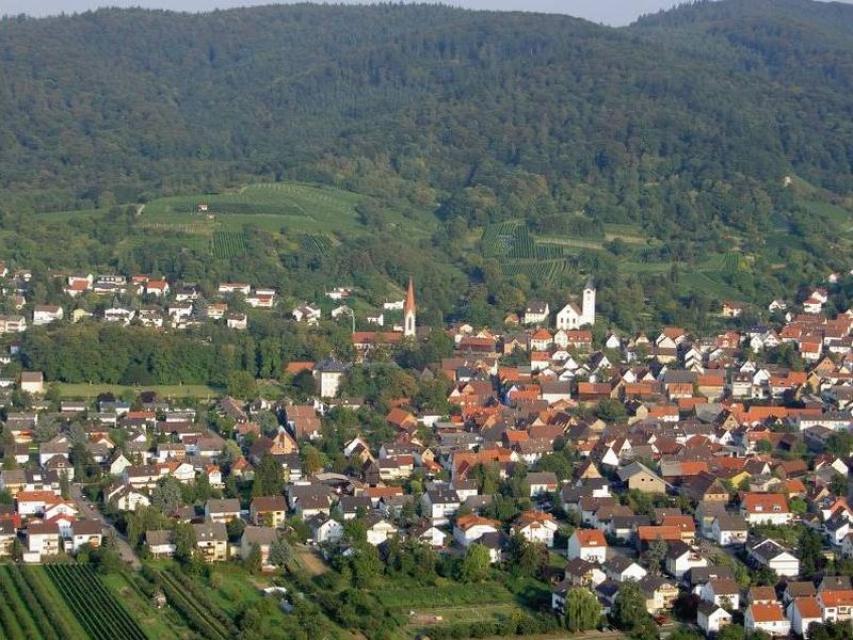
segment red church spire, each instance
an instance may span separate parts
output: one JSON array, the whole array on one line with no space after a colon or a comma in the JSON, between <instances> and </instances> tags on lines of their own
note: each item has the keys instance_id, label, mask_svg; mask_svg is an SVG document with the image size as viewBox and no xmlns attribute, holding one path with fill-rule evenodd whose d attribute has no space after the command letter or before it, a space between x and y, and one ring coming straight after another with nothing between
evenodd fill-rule
<instances>
[{"instance_id":1,"label":"red church spire","mask_svg":"<svg viewBox=\"0 0 853 640\"><path fill-rule=\"evenodd\" d=\"M408 288L404 306L404 314L407 314L411 312L415 312L416 307L414 291L413 284L413 280L411 276L410 276L408 284Z\"/></svg>"}]
</instances>

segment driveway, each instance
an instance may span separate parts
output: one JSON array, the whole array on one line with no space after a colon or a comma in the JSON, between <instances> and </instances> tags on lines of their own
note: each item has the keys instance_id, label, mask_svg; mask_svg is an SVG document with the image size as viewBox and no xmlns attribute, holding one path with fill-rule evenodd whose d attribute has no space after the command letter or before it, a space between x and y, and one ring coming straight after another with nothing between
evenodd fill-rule
<instances>
[{"instance_id":1,"label":"driveway","mask_svg":"<svg viewBox=\"0 0 853 640\"><path fill-rule=\"evenodd\" d=\"M102 513L83 496L81 488L79 484L72 484L70 487L70 495L78 509L79 514L88 519L101 522L104 528L108 529L116 544L116 548L123 561L131 565L134 570L139 570L142 566L138 557L128 543L126 538L120 534L110 522L106 519Z\"/></svg>"}]
</instances>

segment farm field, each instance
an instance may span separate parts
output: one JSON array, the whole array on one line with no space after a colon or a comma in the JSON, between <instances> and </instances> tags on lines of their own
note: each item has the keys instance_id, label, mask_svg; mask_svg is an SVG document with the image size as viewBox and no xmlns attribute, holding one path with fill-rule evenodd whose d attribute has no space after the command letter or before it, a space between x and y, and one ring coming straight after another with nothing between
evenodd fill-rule
<instances>
[{"instance_id":1,"label":"farm field","mask_svg":"<svg viewBox=\"0 0 853 640\"><path fill-rule=\"evenodd\" d=\"M227 259L244 255L246 251L244 232L224 231L215 231L212 238L211 251L214 257L220 259Z\"/></svg>"},{"instance_id":2,"label":"farm field","mask_svg":"<svg viewBox=\"0 0 853 640\"><path fill-rule=\"evenodd\" d=\"M170 606L175 609L190 628L201 637L210 640L226 640L237 635L238 631L233 621L235 602L227 611L217 604L210 596L210 590L197 584L191 579L168 564L159 563L155 566L152 562L143 569L143 575L150 581L158 582Z\"/></svg>"},{"instance_id":3,"label":"farm field","mask_svg":"<svg viewBox=\"0 0 853 640\"><path fill-rule=\"evenodd\" d=\"M0 565L0 637L12 640L26 639L39 640L87 640L88 636L51 582L44 573L41 567L22 567L15 565Z\"/></svg>"},{"instance_id":4,"label":"farm field","mask_svg":"<svg viewBox=\"0 0 853 640\"><path fill-rule=\"evenodd\" d=\"M239 566L231 564L224 563L219 566L215 567L213 571L216 576L216 587L211 587L205 590L213 603L233 618L248 604L260 600L263 596L258 588L271 586L270 580L260 576L253 576L249 574Z\"/></svg>"},{"instance_id":5,"label":"farm field","mask_svg":"<svg viewBox=\"0 0 853 640\"><path fill-rule=\"evenodd\" d=\"M138 585L133 582L138 576L119 572L102 575L101 579L106 587L122 602L129 612L149 635L160 640L182 640L190 638L192 633L189 628L185 626L176 611L167 606L161 609L155 608L146 594L141 591Z\"/></svg>"},{"instance_id":6,"label":"farm field","mask_svg":"<svg viewBox=\"0 0 853 640\"><path fill-rule=\"evenodd\" d=\"M467 605L496 604L512 604L515 600L514 594L504 587L496 583L486 583L473 590L464 585L441 580L436 586L425 587L415 586L408 588L388 588L376 590L375 595L381 603L391 609L408 610L425 608L448 607Z\"/></svg>"},{"instance_id":7,"label":"farm field","mask_svg":"<svg viewBox=\"0 0 853 640\"><path fill-rule=\"evenodd\" d=\"M128 391L138 394L144 391L153 391L161 398L189 398L198 399L215 398L221 396L224 390L204 385L161 385L139 386L100 384L72 383L56 383L63 398L78 399L93 399L102 394L109 393L119 396Z\"/></svg>"},{"instance_id":8,"label":"farm field","mask_svg":"<svg viewBox=\"0 0 853 640\"><path fill-rule=\"evenodd\" d=\"M477 589L471 589L466 585L440 579L432 588L413 585L410 589L397 586L373 590L380 602L394 612L407 618L408 622L404 629L410 639L424 633L428 636L430 627L456 623L469 623L504 619L515 614L530 612L523 604L528 595L528 585L520 583L511 588L520 590L515 593L506 585L498 582L488 582L478 585Z\"/></svg>"},{"instance_id":9,"label":"farm field","mask_svg":"<svg viewBox=\"0 0 853 640\"><path fill-rule=\"evenodd\" d=\"M578 268L577 256L583 252L604 250L603 242L593 239L556 236L535 236L522 221L507 221L487 226L479 240L483 256L499 259L503 273L510 278L521 273L532 281L547 282L558 284ZM736 292L726 283L724 277L749 268L747 258L735 251L723 254L716 254L699 263L691 265L679 264L679 286L685 293L700 290L720 298L736 296ZM644 262L625 256L617 261L619 271L624 273L651 274L668 274L673 265L670 261ZM630 225L607 225L605 229L605 237L618 237L635 246L648 243L638 227Z\"/></svg>"},{"instance_id":10,"label":"farm field","mask_svg":"<svg viewBox=\"0 0 853 640\"><path fill-rule=\"evenodd\" d=\"M143 216L143 223L155 225L195 225L200 233L204 228L221 230L240 231L245 224L252 224L273 232L279 232L283 226L296 231L312 232L321 231L357 231L360 226L355 207L363 198L356 194L338 189L289 182L283 183L249 185L236 192L220 194L206 194L160 198L147 204ZM198 213L197 209L199 204L206 204L209 211Z\"/></svg>"},{"instance_id":11,"label":"farm field","mask_svg":"<svg viewBox=\"0 0 853 640\"><path fill-rule=\"evenodd\" d=\"M367 229L360 221L356 206L366 198L355 193L331 187L294 182L252 184L234 192L218 194L202 194L161 198L148 203L140 220L141 227L160 230L175 229L184 233L203 235L215 238L216 232L241 232L244 225L253 225L273 233L286 229L288 233L356 235L366 233ZM389 225L404 228L407 234L426 235L434 222L426 215L409 218L395 212L386 212ZM207 204L207 212L198 212L199 204Z\"/></svg>"},{"instance_id":12,"label":"farm field","mask_svg":"<svg viewBox=\"0 0 853 640\"><path fill-rule=\"evenodd\" d=\"M51 580L81 625L93 640L112 640L117 637L127 640L149 640L149 636L144 632L112 592L107 589L92 568L84 565L53 564L44 566L44 571Z\"/></svg>"}]
</instances>

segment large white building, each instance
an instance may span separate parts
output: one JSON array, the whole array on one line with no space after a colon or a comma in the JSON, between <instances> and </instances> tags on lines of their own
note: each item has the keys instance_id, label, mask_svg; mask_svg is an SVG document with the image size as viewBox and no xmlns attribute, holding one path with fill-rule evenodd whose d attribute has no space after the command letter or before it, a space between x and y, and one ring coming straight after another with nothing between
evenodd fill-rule
<instances>
[{"instance_id":1,"label":"large white building","mask_svg":"<svg viewBox=\"0 0 853 640\"><path fill-rule=\"evenodd\" d=\"M570 330L577 329L586 325L594 325L595 321L595 308L596 290L591 279L589 279L583 291L582 298L582 305L580 310L575 303L570 302L563 307L557 314L556 321L556 329Z\"/></svg>"}]
</instances>

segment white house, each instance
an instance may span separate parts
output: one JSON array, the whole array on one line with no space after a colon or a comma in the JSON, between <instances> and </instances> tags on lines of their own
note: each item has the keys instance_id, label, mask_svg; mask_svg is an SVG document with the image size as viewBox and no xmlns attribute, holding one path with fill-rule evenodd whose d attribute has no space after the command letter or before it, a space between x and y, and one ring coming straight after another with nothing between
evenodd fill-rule
<instances>
[{"instance_id":1,"label":"white house","mask_svg":"<svg viewBox=\"0 0 853 640\"><path fill-rule=\"evenodd\" d=\"M28 560L38 562L44 556L50 556L59 554L61 542L59 528L55 523L33 521L27 525L27 550L29 553Z\"/></svg>"},{"instance_id":2,"label":"white house","mask_svg":"<svg viewBox=\"0 0 853 640\"><path fill-rule=\"evenodd\" d=\"M381 544L393 536L397 534L398 530L396 526L381 517L368 518L368 525L366 531L367 543L377 546Z\"/></svg>"},{"instance_id":3,"label":"white house","mask_svg":"<svg viewBox=\"0 0 853 640\"><path fill-rule=\"evenodd\" d=\"M223 294L228 294L239 293L245 296L249 295L251 288L249 284L245 283L221 283L218 288L218 293Z\"/></svg>"},{"instance_id":4,"label":"white house","mask_svg":"<svg viewBox=\"0 0 853 640\"><path fill-rule=\"evenodd\" d=\"M316 544L329 543L333 543L338 541L342 538L344 531L343 525L336 520L330 518L328 515L322 513L308 519L307 523L311 531L311 539Z\"/></svg>"},{"instance_id":5,"label":"white house","mask_svg":"<svg viewBox=\"0 0 853 640\"><path fill-rule=\"evenodd\" d=\"M665 563L667 572L679 580L690 570L694 568L708 567L708 560L704 557L695 549L682 542L674 541L668 547Z\"/></svg>"},{"instance_id":6,"label":"white house","mask_svg":"<svg viewBox=\"0 0 853 640\"><path fill-rule=\"evenodd\" d=\"M791 625L791 630L798 635L806 639L808 638L808 628L811 623L823 623L823 614L819 601L813 596L795 598L788 606L787 615Z\"/></svg>"},{"instance_id":7,"label":"white house","mask_svg":"<svg viewBox=\"0 0 853 640\"><path fill-rule=\"evenodd\" d=\"M744 625L747 632L752 633L762 631L771 636L786 636L790 633L791 627L791 623L785 616L780 604L776 603L752 603L746 611L744 618Z\"/></svg>"},{"instance_id":8,"label":"white house","mask_svg":"<svg viewBox=\"0 0 853 640\"><path fill-rule=\"evenodd\" d=\"M722 514L713 519L711 528L713 538L719 545L724 546L743 544L746 542L748 535L748 527L743 518L729 514Z\"/></svg>"},{"instance_id":9,"label":"white house","mask_svg":"<svg viewBox=\"0 0 853 640\"><path fill-rule=\"evenodd\" d=\"M710 580L701 587L699 595L702 600L724 607L727 609L736 610L740 608L740 590L738 584L733 580L729 578L716 578Z\"/></svg>"},{"instance_id":10,"label":"white house","mask_svg":"<svg viewBox=\"0 0 853 640\"><path fill-rule=\"evenodd\" d=\"M740 507L741 514L748 524L765 524L784 525L790 523L792 516L785 495L776 493L753 493L744 494Z\"/></svg>"},{"instance_id":11,"label":"white house","mask_svg":"<svg viewBox=\"0 0 853 640\"><path fill-rule=\"evenodd\" d=\"M64 316L64 312L62 306L50 305L37 305L34 307L33 318L33 326L44 326L56 321L62 320Z\"/></svg>"},{"instance_id":12,"label":"white house","mask_svg":"<svg viewBox=\"0 0 853 640\"><path fill-rule=\"evenodd\" d=\"M333 398L337 396L340 385L347 369L346 365L331 358L327 358L316 365L314 369L314 375L319 378L320 388L320 394L322 398Z\"/></svg>"},{"instance_id":13,"label":"white house","mask_svg":"<svg viewBox=\"0 0 853 640\"><path fill-rule=\"evenodd\" d=\"M411 538L415 539L421 543L436 548L443 548L447 542L448 534L443 531L434 525L427 522L419 527L415 527L410 530L410 534Z\"/></svg>"},{"instance_id":14,"label":"white house","mask_svg":"<svg viewBox=\"0 0 853 640\"><path fill-rule=\"evenodd\" d=\"M849 623L853 620L853 590L840 588L824 588L819 591L817 598L820 604L824 621L843 622L845 621Z\"/></svg>"},{"instance_id":15,"label":"white house","mask_svg":"<svg viewBox=\"0 0 853 640\"><path fill-rule=\"evenodd\" d=\"M752 545L748 545L747 549L749 556L755 560L758 564L768 567L780 576L791 577L795 577L799 575L799 559L777 542L769 538Z\"/></svg>"},{"instance_id":16,"label":"white house","mask_svg":"<svg viewBox=\"0 0 853 640\"><path fill-rule=\"evenodd\" d=\"M316 325L322 317L322 312L321 308L315 305L305 303L292 310L292 317L298 322L303 322L312 325Z\"/></svg>"},{"instance_id":17,"label":"white house","mask_svg":"<svg viewBox=\"0 0 853 640\"><path fill-rule=\"evenodd\" d=\"M474 514L470 514L459 517L456 522L453 532L454 538L461 546L466 547L473 543L486 533L497 533L501 524L497 521L481 517Z\"/></svg>"},{"instance_id":18,"label":"white house","mask_svg":"<svg viewBox=\"0 0 853 640\"><path fill-rule=\"evenodd\" d=\"M697 625L708 635L718 633L721 628L731 623L733 617L726 610L710 602L704 601L699 604L697 612Z\"/></svg>"},{"instance_id":19,"label":"white house","mask_svg":"<svg viewBox=\"0 0 853 640\"><path fill-rule=\"evenodd\" d=\"M602 564L606 561L607 543L603 532L597 529L576 529L569 540L567 548L567 556L569 560L579 558L589 562L593 562Z\"/></svg>"},{"instance_id":20,"label":"white house","mask_svg":"<svg viewBox=\"0 0 853 640\"><path fill-rule=\"evenodd\" d=\"M174 555L176 548L174 537L174 531L168 530L148 530L145 535L147 545L150 552L155 558L170 557Z\"/></svg>"},{"instance_id":21,"label":"white house","mask_svg":"<svg viewBox=\"0 0 853 640\"><path fill-rule=\"evenodd\" d=\"M456 491L445 488L438 488L429 490L422 495L421 500L422 514L430 519L433 524L446 524L451 516L459 509L461 502Z\"/></svg>"},{"instance_id":22,"label":"white house","mask_svg":"<svg viewBox=\"0 0 853 640\"><path fill-rule=\"evenodd\" d=\"M647 574L647 570L635 561L622 554L615 554L604 563L604 569L607 577L616 582L633 581L641 581Z\"/></svg>"},{"instance_id":23,"label":"white house","mask_svg":"<svg viewBox=\"0 0 853 640\"><path fill-rule=\"evenodd\" d=\"M554 541L554 536L558 528L557 524L553 517L547 513L535 511L527 511L520 514L512 526L510 530L512 534L519 533L530 542L543 544L549 548L553 547Z\"/></svg>"},{"instance_id":24,"label":"white house","mask_svg":"<svg viewBox=\"0 0 853 640\"><path fill-rule=\"evenodd\" d=\"M76 553L82 546L87 545L91 547L100 547L102 540L102 526L100 522L92 520L80 520L72 523L70 534L70 549L72 553Z\"/></svg>"},{"instance_id":25,"label":"white house","mask_svg":"<svg viewBox=\"0 0 853 640\"><path fill-rule=\"evenodd\" d=\"M523 319L524 324L529 325L542 324L547 322L550 314L550 308L547 302L535 300L529 302L526 307Z\"/></svg>"},{"instance_id":26,"label":"white house","mask_svg":"<svg viewBox=\"0 0 853 640\"><path fill-rule=\"evenodd\" d=\"M556 491L559 486L557 475L553 472L543 471L545 472L529 472L525 478L525 482L529 485L529 497L538 497Z\"/></svg>"}]
</instances>

